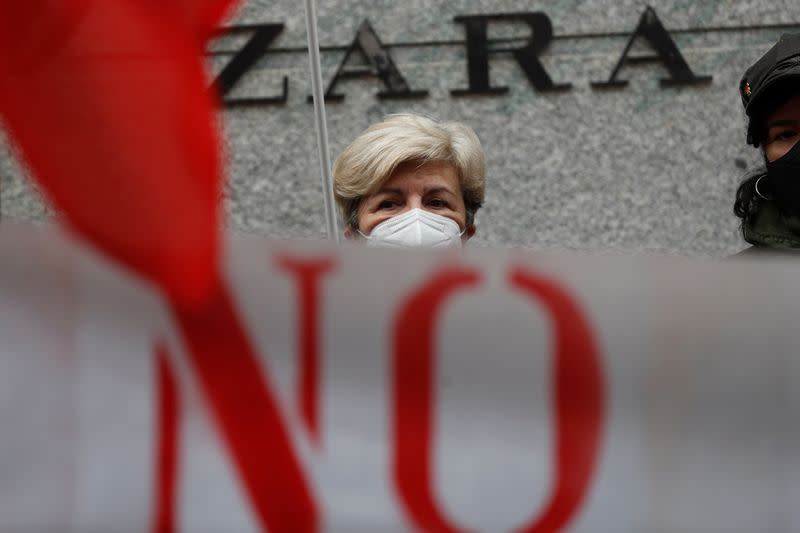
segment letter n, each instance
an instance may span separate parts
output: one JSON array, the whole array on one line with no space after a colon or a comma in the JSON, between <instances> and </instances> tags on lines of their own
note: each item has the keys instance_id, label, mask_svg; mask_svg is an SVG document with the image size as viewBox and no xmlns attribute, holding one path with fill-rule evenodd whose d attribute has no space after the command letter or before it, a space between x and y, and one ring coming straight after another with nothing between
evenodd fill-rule
<instances>
[{"instance_id":1,"label":"letter n","mask_svg":"<svg viewBox=\"0 0 800 533\"><path fill-rule=\"evenodd\" d=\"M278 258L279 267L294 277L298 295L297 322L297 343L299 352L298 371L298 404L300 413L313 444L319 447L321 435L321 423L319 413L320 390L321 362L320 348L321 342L320 317L322 305L321 300L321 278L333 270L335 261L331 258L296 258L287 256Z\"/></svg>"},{"instance_id":2,"label":"letter n","mask_svg":"<svg viewBox=\"0 0 800 533\"><path fill-rule=\"evenodd\" d=\"M151 533L174 533L176 529L177 481L179 466L178 462L180 443L181 407L176 378L165 344L161 340L154 348L154 360L157 371L157 430L156 460L153 521L151 527Z\"/></svg>"},{"instance_id":3,"label":"letter n","mask_svg":"<svg viewBox=\"0 0 800 533\"><path fill-rule=\"evenodd\" d=\"M293 447L289 431L267 373L250 343L241 320L225 286L220 281L216 292L205 304L187 309L173 301L171 308L185 343L189 366L207 403L216 428L230 456L236 472L262 530L278 533L313 533L319 529L318 508L311 491L311 484L304 474L299 458ZM159 509L160 516L170 516ZM170 522L161 518L161 524Z\"/></svg>"},{"instance_id":4,"label":"letter n","mask_svg":"<svg viewBox=\"0 0 800 533\"><path fill-rule=\"evenodd\" d=\"M711 83L712 76L696 76L686 61L669 33L662 24L656 13L652 8L648 7L642 15L638 26L630 38L621 57L608 80L604 82L592 82L591 86L596 89L610 89L623 88L628 85L628 81L616 79L625 64L639 64L653 62L661 62L668 70L670 78L660 80L661 87L682 86L690 86ZM638 37L643 37L656 52L656 56L634 57L628 57L633 44Z\"/></svg>"}]
</instances>

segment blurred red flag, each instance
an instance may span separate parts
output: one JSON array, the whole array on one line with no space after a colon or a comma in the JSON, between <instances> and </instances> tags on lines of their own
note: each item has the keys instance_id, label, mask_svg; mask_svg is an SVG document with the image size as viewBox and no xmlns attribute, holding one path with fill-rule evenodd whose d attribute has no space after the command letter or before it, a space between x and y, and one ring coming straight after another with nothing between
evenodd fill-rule
<instances>
[{"instance_id":1,"label":"blurred red flag","mask_svg":"<svg viewBox=\"0 0 800 533\"><path fill-rule=\"evenodd\" d=\"M204 300L217 280L221 173L212 97L208 92L203 60L204 44L233 0L0 0L0 116L34 175L70 227L116 259L163 287L174 299L186 303Z\"/></svg>"}]
</instances>

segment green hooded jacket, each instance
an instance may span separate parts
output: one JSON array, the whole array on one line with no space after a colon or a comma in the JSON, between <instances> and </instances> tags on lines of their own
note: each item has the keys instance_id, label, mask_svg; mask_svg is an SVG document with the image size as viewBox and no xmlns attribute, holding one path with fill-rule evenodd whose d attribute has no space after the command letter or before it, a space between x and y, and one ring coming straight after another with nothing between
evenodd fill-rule
<instances>
[{"instance_id":1,"label":"green hooded jacket","mask_svg":"<svg viewBox=\"0 0 800 533\"><path fill-rule=\"evenodd\" d=\"M753 246L740 252L737 256L747 256L768 253L787 255L800 254L800 218L783 214L773 202L763 202L758 210L743 226L744 239Z\"/></svg>"}]
</instances>

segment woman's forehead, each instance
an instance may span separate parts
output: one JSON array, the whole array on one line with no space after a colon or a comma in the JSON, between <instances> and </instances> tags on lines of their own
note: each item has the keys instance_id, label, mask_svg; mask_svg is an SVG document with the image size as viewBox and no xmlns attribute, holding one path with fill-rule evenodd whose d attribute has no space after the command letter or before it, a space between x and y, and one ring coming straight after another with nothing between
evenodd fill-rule
<instances>
[{"instance_id":1,"label":"woman's forehead","mask_svg":"<svg viewBox=\"0 0 800 533\"><path fill-rule=\"evenodd\" d=\"M768 125L776 121L785 120L800 120L800 88L796 89L788 99L770 114L767 119Z\"/></svg>"},{"instance_id":2,"label":"woman's forehead","mask_svg":"<svg viewBox=\"0 0 800 533\"><path fill-rule=\"evenodd\" d=\"M450 163L437 161L420 164L410 163L404 163L398 166L383 185L381 188L396 186L404 183L411 184L423 184L434 182L458 187L458 177L454 166Z\"/></svg>"}]
</instances>

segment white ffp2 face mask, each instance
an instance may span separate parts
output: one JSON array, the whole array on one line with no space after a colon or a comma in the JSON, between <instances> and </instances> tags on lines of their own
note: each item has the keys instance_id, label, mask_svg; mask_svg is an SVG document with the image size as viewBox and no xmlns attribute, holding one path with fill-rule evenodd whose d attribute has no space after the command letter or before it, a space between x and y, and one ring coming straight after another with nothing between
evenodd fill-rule
<instances>
[{"instance_id":1,"label":"white ffp2 face mask","mask_svg":"<svg viewBox=\"0 0 800 533\"><path fill-rule=\"evenodd\" d=\"M463 233L456 222L449 218L417 208L415 208L405 213L391 218L375 226L369 235L363 235L367 241L368 246L394 247L399 248L430 247L462 247L462 238Z\"/></svg>"}]
</instances>

